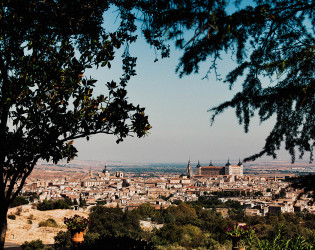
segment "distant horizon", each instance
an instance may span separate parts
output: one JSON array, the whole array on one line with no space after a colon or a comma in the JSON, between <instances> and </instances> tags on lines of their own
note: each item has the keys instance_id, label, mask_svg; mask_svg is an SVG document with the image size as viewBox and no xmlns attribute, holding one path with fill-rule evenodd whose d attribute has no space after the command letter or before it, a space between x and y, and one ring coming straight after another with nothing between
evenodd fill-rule
<instances>
[{"instance_id":1,"label":"distant horizon","mask_svg":"<svg viewBox=\"0 0 315 250\"><path fill-rule=\"evenodd\" d=\"M168 161L162 162L140 162L124 161L104 160L82 159L75 159L73 160L68 163L65 161L61 161L56 164L77 164L80 162L91 162L101 164L116 164L135 165L139 165L166 164L187 164L189 160L185 161L180 161L172 162ZM245 162L241 162L244 164L242 165L252 165L256 163L259 164L269 163L270 164L275 163L273 164L281 163L290 165L294 166L295 164L290 161L278 159L258 159L254 161ZM226 160L211 160L211 161L214 165L217 164L223 164L227 163L228 159ZM315 166L314 163L310 163L306 160L301 160L299 159L294 162L297 164L301 164L299 163L308 164L314 166ZM239 161L239 159L235 160L233 159L229 159L230 163L236 165ZM209 161L203 160L199 160L200 164L204 165L210 163L210 159ZM37 163L44 164L55 164L52 162L46 162L45 160L41 160ZM197 166L198 160L190 160L191 165L192 164L196 164Z\"/></svg>"},{"instance_id":2,"label":"distant horizon","mask_svg":"<svg viewBox=\"0 0 315 250\"><path fill-rule=\"evenodd\" d=\"M78 149L78 160L89 159L128 163L168 163L187 162L190 156L192 161L222 161L243 159L260 152L264 147L265 141L273 127L275 120L274 116L262 123L256 114L251 120L248 133L244 133L244 128L240 125L233 109L227 110L218 116L211 127L210 120L211 114L206 111L230 99L242 89L242 78L229 90L229 84L217 80L214 74L209 75L208 79L202 78L208 73L209 61L200 65L199 73L180 78L174 72L182 53L171 46L171 57L155 62L156 54L145 41L142 34L139 34L139 40L130 47L131 56L137 56L137 75L132 77L127 85L128 101L144 107L152 128L146 138L126 137L122 143L116 144L117 137L110 135L101 135L90 136L89 141L82 139L75 140L73 145ZM93 94L107 94L105 83L112 80L118 80L122 73L119 51L117 55L117 60L113 61L111 69L90 69L83 74L87 77L92 77L98 80ZM222 53L222 60L218 62L218 73L224 76L237 65L231 58L231 54ZM115 30L115 26L119 25L116 12L112 9L108 14L104 25L108 28ZM282 144L277 153L278 159L291 164L291 157ZM273 161L272 157L264 156L263 160ZM309 153L305 153L304 160L309 161ZM264 83L269 84L268 78ZM299 156L297 151L296 159Z\"/></svg>"}]
</instances>

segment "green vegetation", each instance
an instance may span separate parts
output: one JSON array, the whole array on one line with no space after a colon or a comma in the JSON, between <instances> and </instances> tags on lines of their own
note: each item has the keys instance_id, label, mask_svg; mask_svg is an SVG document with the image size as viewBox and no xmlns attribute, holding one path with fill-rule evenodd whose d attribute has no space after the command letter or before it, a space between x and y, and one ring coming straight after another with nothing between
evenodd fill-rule
<instances>
[{"instance_id":1,"label":"green vegetation","mask_svg":"<svg viewBox=\"0 0 315 250\"><path fill-rule=\"evenodd\" d=\"M12 220L16 220L16 215L12 214L10 214L9 213L8 218Z\"/></svg>"},{"instance_id":2,"label":"green vegetation","mask_svg":"<svg viewBox=\"0 0 315 250\"><path fill-rule=\"evenodd\" d=\"M88 204L86 204L86 200L83 198L82 197L80 193L79 200L79 205L80 207L84 207Z\"/></svg>"},{"instance_id":3,"label":"green vegetation","mask_svg":"<svg viewBox=\"0 0 315 250\"><path fill-rule=\"evenodd\" d=\"M25 197L21 196L17 196L13 201L10 206L11 207L15 207L23 205L29 204L29 202Z\"/></svg>"},{"instance_id":4,"label":"green vegetation","mask_svg":"<svg viewBox=\"0 0 315 250\"><path fill-rule=\"evenodd\" d=\"M67 227L67 229L71 231L80 232L85 231L89 224L89 219L79 215L75 214L74 216L70 217L64 217L64 223Z\"/></svg>"},{"instance_id":5,"label":"green vegetation","mask_svg":"<svg viewBox=\"0 0 315 250\"><path fill-rule=\"evenodd\" d=\"M71 249L72 246L71 235L70 231L59 231L55 237L54 238L55 242L54 244L54 248L57 250L66 250Z\"/></svg>"},{"instance_id":6,"label":"green vegetation","mask_svg":"<svg viewBox=\"0 0 315 250\"><path fill-rule=\"evenodd\" d=\"M139 208L131 211L123 211L119 208L106 208L101 206L97 206L92 209L90 216L91 224L85 237L88 240L85 242L86 246L94 246L101 243L105 238L114 240L120 237L126 237L126 239L142 240L148 243L148 247L154 247L158 249L169 249L174 248L193 249L197 248L202 249L217 249L221 247L225 247L230 248L232 243L231 238L225 231L233 222L241 222L254 227L258 231L251 230L251 233L244 238L243 244L249 249L310 249L315 243L315 215L304 213L297 214L289 213L274 215L269 214L264 217L255 216L251 217L245 217L239 202L230 201L223 203L219 201L217 197L201 197L195 202L181 203L177 206L171 206L166 209L155 209L148 203L140 205ZM155 229L151 232L143 231L139 225L139 219L149 219L154 223L163 223L163 227L159 229ZM214 210L218 207L223 207L229 209L229 218L224 218Z\"/></svg>"},{"instance_id":7,"label":"green vegetation","mask_svg":"<svg viewBox=\"0 0 315 250\"><path fill-rule=\"evenodd\" d=\"M25 250L52 250L54 249L50 247L46 247L41 240L37 239L39 240L34 240L29 242L27 241L24 242L21 246L22 249Z\"/></svg>"},{"instance_id":8,"label":"green vegetation","mask_svg":"<svg viewBox=\"0 0 315 250\"><path fill-rule=\"evenodd\" d=\"M30 202L34 202L34 199L38 199L39 197L39 195L35 192L24 192L23 195L25 197L27 197Z\"/></svg>"},{"instance_id":9,"label":"green vegetation","mask_svg":"<svg viewBox=\"0 0 315 250\"><path fill-rule=\"evenodd\" d=\"M96 206L91 209L91 212L89 218L90 219L89 232L107 236L115 236L113 237L127 236L133 238L138 238L142 236L143 232L140 226L139 220L135 213L127 211L123 211L119 208L108 208L101 206Z\"/></svg>"},{"instance_id":10,"label":"green vegetation","mask_svg":"<svg viewBox=\"0 0 315 250\"><path fill-rule=\"evenodd\" d=\"M63 159L70 161L77 153L74 140L80 138L89 139L92 134L111 134L117 136L117 144L130 135L144 137L151 127L144 108L130 102L127 96L126 86L131 77L135 75L136 58L130 55L128 49L130 44L136 41L135 28L131 18L124 9L124 3L119 1L94 0L76 1L49 0L43 1L26 0L20 1L9 0L0 2L0 145L0 174L1 178L0 189L0 248L3 248L7 223L7 212L10 205L22 189L26 179L31 173L39 159L57 163ZM122 21L116 31L112 29L113 25L104 26L104 14L113 5L117 7ZM97 81L92 77L85 75L90 68L101 69L105 72L99 94L93 92ZM121 58L122 74L115 79L108 72L115 58ZM121 48L121 56L116 56L116 52Z\"/></svg>"},{"instance_id":11,"label":"green vegetation","mask_svg":"<svg viewBox=\"0 0 315 250\"><path fill-rule=\"evenodd\" d=\"M39 227L58 227L58 225L54 219L50 218L44 221L39 222Z\"/></svg>"},{"instance_id":12,"label":"green vegetation","mask_svg":"<svg viewBox=\"0 0 315 250\"><path fill-rule=\"evenodd\" d=\"M22 207L17 207L15 214L15 215L20 216L22 212Z\"/></svg>"},{"instance_id":13,"label":"green vegetation","mask_svg":"<svg viewBox=\"0 0 315 250\"><path fill-rule=\"evenodd\" d=\"M69 199L50 200L47 200L45 199L44 201L40 202L36 205L38 210L42 211L58 209L70 209L72 204L71 200Z\"/></svg>"},{"instance_id":14,"label":"green vegetation","mask_svg":"<svg viewBox=\"0 0 315 250\"><path fill-rule=\"evenodd\" d=\"M27 219L32 220L36 219L35 218L33 214L30 214L27 218Z\"/></svg>"},{"instance_id":15,"label":"green vegetation","mask_svg":"<svg viewBox=\"0 0 315 250\"><path fill-rule=\"evenodd\" d=\"M210 73L214 73L218 81L223 79L232 88L235 83L242 89L231 99L209 110L212 115L211 120L229 108L234 109L239 123L244 125L244 131L248 132L251 119L257 115L262 123L273 116L275 122L272 130L266 139L265 144L261 151L245 159L245 161L256 159L264 155L269 155L276 159L277 153L283 143L294 163L297 150L301 159L308 152L310 161L314 160L313 155L315 135L314 131L315 95L314 70L315 66L314 53L314 1L302 0L280 0L230 1L213 0L197 1L185 0L179 1L171 0L149 1L140 6L144 14L140 12L147 28L144 33L146 40L152 44L156 43L161 46L165 45L165 40L172 42L183 53L175 70L180 77L200 72L200 66L204 64L208 68L208 72L204 72L206 79ZM227 53L231 56L234 64L233 69L223 76L220 66L226 65L228 58L222 56ZM224 64L219 63L224 58Z\"/></svg>"}]
</instances>

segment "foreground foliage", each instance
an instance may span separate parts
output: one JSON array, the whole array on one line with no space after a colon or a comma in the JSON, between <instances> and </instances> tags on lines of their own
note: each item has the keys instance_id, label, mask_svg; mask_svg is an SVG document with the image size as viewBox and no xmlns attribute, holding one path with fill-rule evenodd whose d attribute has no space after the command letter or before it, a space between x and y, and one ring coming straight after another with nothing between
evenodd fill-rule
<instances>
[{"instance_id":1,"label":"foreground foliage","mask_svg":"<svg viewBox=\"0 0 315 250\"><path fill-rule=\"evenodd\" d=\"M171 206L166 209L155 210L150 204L143 204L137 209L130 211L123 211L119 208L106 208L102 206L98 206L94 207L90 215L91 224L87 232L84 237L85 241L83 246L90 250L94 247L101 247L105 241L111 242L113 249L116 249L126 242L137 249L145 248L150 249L153 247L157 249L197 249L218 249L223 247L230 248L232 244L231 238L227 233L226 229L235 222L242 222L248 224L243 241L247 249L312 249L315 244L315 215L307 213L287 213L276 215L269 214L264 217L256 216L250 217L242 216L238 216L236 221L229 217L223 218L220 213L216 213L213 209L205 209L200 205L188 203L182 203L178 206ZM71 247L70 232L60 232L55 239L55 249L67 249L63 246ZM139 220L150 218L151 223L161 223L164 225L159 229L156 228L151 231L145 231L140 227ZM229 207L230 211L235 208Z\"/></svg>"},{"instance_id":2,"label":"foreground foliage","mask_svg":"<svg viewBox=\"0 0 315 250\"><path fill-rule=\"evenodd\" d=\"M135 41L134 27L125 13L121 12L121 23L116 31L110 32L103 26L104 12L109 9L111 4L118 6L123 2L98 0L76 1L52 0L43 1L37 0L5 0L0 2L0 140L0 249L3 248L7 224L7 209L19 193L38 160L42 159L56 163L62 159L71 160L77 153L74 143L75 139L84 138L88 140L91 135L100 134L111 134L117 136L117 143L130 135L141 137L145 136L150 127L144 108L127 100L126 84L135 73L136 58L131 57L128 50L129 44ZM119 47L123 49L122 62L122 76L117 80L105 77ZM97 81L92 77L86 76L86 71L93 67L102 69L104 74L101 93L97 94L93 93Z\"/></svg>"}]
</instances>

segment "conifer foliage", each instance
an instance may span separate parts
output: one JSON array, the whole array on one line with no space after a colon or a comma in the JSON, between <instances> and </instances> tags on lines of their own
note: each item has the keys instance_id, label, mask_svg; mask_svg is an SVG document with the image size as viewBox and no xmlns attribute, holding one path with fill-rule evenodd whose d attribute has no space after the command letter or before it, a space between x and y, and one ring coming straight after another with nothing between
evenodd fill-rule
<instances>
[{"instance_id":1,"label":"conifer foliage","mask_svg":"<svg viewBox=\"0 0 315 250\"><path fill-rule=\"evenodd\" d=\"M276 151L280 149L282 142L291 156L294 163L297 149L301 158L305 152L310 152L310 161L313 161L313 155L315 132L315 89L314 70L315 66L314 43L314 13L315 5L313 0L278 0L232 1L210 0L201 1L185 0L179 0L162 1L143 1L143 19L146 29L144 33L148 42L163 47L165 40L173 40L175 44L183 53L176 70L180 77L199 72L201 62L210 66L207 75L214 71L220 79L218 61L225 52L230 53L237 64L235 68L226 75L224 81L232 86L237 83L242 82L242 90L230 100L210 109L212 124L216 116L228 108L234 108L239 122L244 125L244 130L248 133L251 117L258 115L262 123L272 117L276 117L274 126L266 140L265 145L261 151L245 159L245 161L254 160L264 155L269 155L276 158Z\"/></svg>"}]
</instances>

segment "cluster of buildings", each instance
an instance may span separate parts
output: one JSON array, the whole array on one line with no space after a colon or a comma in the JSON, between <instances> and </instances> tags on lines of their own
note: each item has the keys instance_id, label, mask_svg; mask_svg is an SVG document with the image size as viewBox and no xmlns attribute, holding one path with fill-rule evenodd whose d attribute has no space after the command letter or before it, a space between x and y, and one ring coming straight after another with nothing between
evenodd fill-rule
<instances>
[{"instance_id":1,"label":"cluster of buildings","mask_svg":"<svg viewBox=\"0 0 315 250\"><path fill-rule=\"evenodd\" d=\"M301 191L288 188L288 183L283 181L283 179L274 177L270 178L255 176L247 176L243 174L243 166L241 162L234 166L228 161L224 167L215 166L210 162L209 166L201 166L199 161L194 172L189 160L187 167L186 173L181 175L174 175L160 174L160 176L151 178L139 177L135 177L125 174L121 171L117 171L112 174L105 165L103 170L98 172L94 172L90 169L85 177L78 180L73 180L69 177L57 178L49 180L35 180L26 184L22 192L35 192L39 194L39 201L46 199L58 199L65 197L78 200L80 196L85 200L88 206L92 206L98 203L114 207L118 206L122 208L131 210L137 207L143 203L149 203L157 209L166 208L172 204L175 200L186 201L195 201L201 196L212 196L214 192L233 192L239 194L237 196L220 198L223 202L229 199L238 201L244 206L246 214L251 215L264 215L268 213L309 211L315 213L315 206L312 206L309 198L304 197L299 200L297 198ZM220 212L224 213L224 209Z\"/></svg>"},{"instance_id":2,"label":"cluster of buildings","mask_svg":"<svg viewBox=\"0 0 315 250\"><path fill-rule=\"evenodd\" d=\"M211 160L209 166L201 166L199 160L196 167L196 171L194 175L192 167L190 161L190 159L187 166L186 175L189 178L195 177L196 178L200 177L225 175L236 176L243 176L243 165L241 161L239 159L239 163L236 165L231 165L229 159L228 161L224 167L218 166L214 166Z\"/></svg>"}]
</instances>

